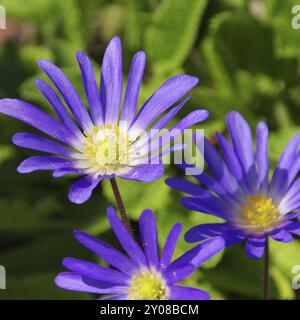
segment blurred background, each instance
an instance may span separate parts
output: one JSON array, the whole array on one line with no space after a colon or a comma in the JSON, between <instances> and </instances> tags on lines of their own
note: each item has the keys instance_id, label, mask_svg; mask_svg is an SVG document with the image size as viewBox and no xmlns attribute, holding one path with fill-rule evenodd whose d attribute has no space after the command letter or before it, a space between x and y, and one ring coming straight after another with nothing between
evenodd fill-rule
<instances>
[{"instance_id":1,"label":"blurred background","mask_svg":"<svg viewBox=\"0 0 300 320\"><path fill-rule=\"evenodd\" d=\"M207 108L211 114L210 119L202 126L212 140L214 131L224 132L224 117L229 110L238 110L247 118L253 129L259 120L266 119L270 128L270 160L273 168L285 144L300 127L300 30L293 30L291 23L293 17L291 10L296 1L286 0L66 0L2 0L1 4L6 8L7 30L0 30L0 97L21 98L49 112L53 112L34 85L34 78L45 78L40 72L36 64L37 58L49 59L62 68L70 78L84 99L83 89L75 56L76 50L83 50L92 58L98 75L104 50L109 40L115 35L120 35L123 41L124 73L128 74L129 64L134 52L141 49L146 51L148 59L139 105L143 103L160 84L172 75L180 73L189 73L202 79L200 85L192 91L193 97L178 118L197 108ZM75 177L55 179L48 173L18 174L15 169L20 161L31 155L38 154L33 151L23 150L12 145L10 136L19 131L31 131L29 127L15 120L0 115L0 265L5 266L7 273L7 290L0 290L0 299L95 299L92 295L64 291L55 287L53 280L56 274L62 270L61 261L63 257L70 256L97 261L96 257L80 246L72 236L73 229L82 229L115 245L115 239L111 233L105 217L105 206L115 203L107 180L97 188L91 200L80 206L72 204L67 200L67 192ZM241 246L236 246L210 260L184 284L209 291L214 299L259 299L262 295L262 261L249 261ZM165 177L152 184L118 181L129 214L134 224L143 208L148 207L156 211L161 245L173 224L179 221L183 223L184 231L196 224L215 221L211 217L195 212L188 212L180 206L179 201L183 195L165 186L164 179L168 176L178 176L182 174L174 165L166 169ZM292 267L300 264L300 244L298 240L286 245L271 241L271 297L279 299L297 299L297 294L291 287ZM191 247L181 239L176 255Z\"/></svg>"}]
</instances>

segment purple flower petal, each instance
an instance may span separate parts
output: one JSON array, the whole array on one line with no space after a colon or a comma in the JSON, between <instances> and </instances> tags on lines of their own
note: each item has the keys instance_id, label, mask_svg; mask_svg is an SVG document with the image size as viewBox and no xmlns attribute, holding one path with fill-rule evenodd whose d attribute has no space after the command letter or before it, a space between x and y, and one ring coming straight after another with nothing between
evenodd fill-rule
<instances>
[{"instance_id":1,"label":"purple flower petal","mask_svg":"<svg viewBox=\"0 0 300 320\"><path fill-rule=\"evenodd\" d=\"M36 78L35 82L36 86L47 100L51 104L63 125L76 137L82 138L83 136L81 132L78 128L76 124L74 122L72 118L56 93L50 85L44 81Z\"/></svg>"},{"instance_id":2,"label":"purple flower petal","mask_svg":"<svg viewBox=\"0 0 300 320\"><path fill-rule=\"evenodd\" d=\"M291 220L299 217L300 215L300 211L298 210L299 211L292 212L285 215L285 219L287 220Z\"/></svg>"},{"instance_id":3,"label":"purple flower petal","mask_svg":"<svg viewBox=\"0 0 300 320\"><path fill-rule=\"evenodd\" d=\"M47 114L35 107L28 103L15 99L2 99L0 102L0 113L2 113L22 121L38 129L44 133L49 135L58 140L70 145L74 145L74 139L68 130L59 122Z\"/></svg>"},{"instance_id":4,"label":"purple flower petal","mask_svg":"<svg viewBox=\"0 0 300 320\"><path fill-rule=\"evenodd\" d=\"M131 276L134 266L128 258L124 255L108 244L105 243L81 231L75 231L74 234L75 237L79 242L92 251L102 259L112 266L126 274Z\"/></svg>"},{"instance_id":5,"label":"purple flower petal","mask_svg":"<svg viewBox=\"0 0 300 320\"><path fill-rule=\"evenodd\" d=\"M132 61L128 78L127 85L125 93L123 106L122 111L121 121L126 121L129 128L135 116L138 101L138 97L145 67L146 61L146 57L145 52L141 51L136 53Z\"/></svg>"},{"instance_id":6,"label":"purple flower petal","mask_svg":"<svg viewBox=\"0 0 300 320\"><path fill-rule=\"evenodd\" d=\"M206 192L208 192L199 186L185 179L181 178L169 178L165 180L165 182L166 184L174 189L175 189L182 192L187 193L191 195L196 196L200 195Z\"/></svg>"},{"instance_id":7,"label":"purple flower petal","mask_svg":"<svg viewBox=\"0 0 300 320\"><path fill-rule=\"evenodd\" d=\"M220 183L205 172L202 172L201 174L194 176L197 180L201 182L210 192L215 193L224 201L224 207L226 202L226 204L234 205L238 204L238 202L236 198L229 193L228 192Z\"/></svg>"},{"instance_id":8,"label":"purple flower petal","mask_svg":"<svg viewBox=\"0 0 300 320\"><path fill-rule=\"evenodd\" d=\"M173 145L173 146L165 148L162 150L151 155L149 159L148 157L149 163L153 164L163 164L163 160L162 157L169 155L174 152L183 150L186 146L187 145L177 144Z\"/></svg>"},{"instance_id":9,"label":"purple flower petal","mask_svg":"<svg viewBox=\"0 0 300 320\"><path fill-rule=\"evenodd\" d=\"M225 190L232 195L236 195L239 191L239 187L234 177L230 173L227 167L222 158L213 145L209 141L208 139L204 138L204 155L205 160L211 171L220 184L224 187ZM193 137L196 139L196 136Z\"/></svg>"},{"instance_id":10,"label":"purple flower petal","mask_svg":"<svg viewBox=\"0 0 300 320\"><path fill-rule=\"evenodd\" d=\"M104 267L95 263L90 262L74 258L65 258L63 261L63 266L71 271L79 274L87 278L107 282L118 285L128 285L130 278L125 274L111 268Z\"/></svg>"},{"instance_id":11,"label":"purple flower petal","mask_svg":"<svg viewBox=\"0 0 300 320\"><path fill-rule=\"evenodd\" d=\"M165 277L169 283L174 283L180 280L185 278L189 275L195 270L199 268L203 263L215 255L219 252L224 249L225 244L224 240L220 237L215 237L217 238L207 240L203 242L187 252L168 266L165 272Z\"/></svg>"},{"instance_id":12,"label":"purple flower petal","mask_svg":"<svg viewBox=\"0 0 300 320\"><path fill-rule=\"evenodd\" d=\"M234 245L239 243L245 239L245 236L240 232L233 228L227 223L212 223L208 224L204 224L193 227L185 234L185 240L188 242L196 242L215 237L220 236L225 240L226 246Z\"/></svg>"},{"instance_id":13,"label":"purple flower petal","mask_svg":"<svg viewBox=\"0 0 300 320\"><path fill-rule=\"evenodd\" d=\"M180 223L176 223L172 228L166 240L161 256L160 263L162 270L165 270L170 263L171 260L176 246L177 242L182 230L182 227Z\"/></svg>"},{"instance_id":14,"label":"purple flower petal","mask_svg":"<svg viewBox=\"0 0 300 320\"><path fill-rule=\"evenodd\" d=\"M288 181L287 185L290 187L294 180L298 175L300 170L300 152L298 151L296 155L292 165L288 173Z\"/></svg>"},{"instance_id":15,"label":"purple flower petal","mask_svg":"<svg viewBox=\"0 0 300 320\"><path fill-rule=\"evenodd\" d=\"M159 134L162 129L168 124L170 120L174 118L176 114L180 111L185 104L191 97L190 95L189 97L185 98L182 102L173 108L167 113L162 117L152 126L151 131L147 131L146 134L142 135L140 139L139 140L139 145L144 146L152 140L155 136Z\"/></svg>"},{"instance_id":16,"label":"purple flower petal","mask_svg":"<svg viewBox=\"0 0 300 320\"><path fill-rule=\"evenodd\" d=\"M213 215L224 219L225 217L229 215L230 214L226 211L226 207L222 204L225 203L221 200L217 198L208 192L205 196L197 197L198 198L188 197L182 198L180 202L183 207L189 210L193 210Z\"/></svg>"},{"instance_id":17,"label":"purple flower petal","mask_svg":"<svg viewBox=\"0 0 300 320\"><path fill-rule=\"evenodd\" d=\"M197 110L190 112L187 116L183 118L176 124L171 128L171 132L173 130L177 130L181 132L182 132L186 129L192 127L192 126L205 120L209 117L209 112L206 110Z\"/></svg>"},{"instance_id":18,"label":"purple flower petal","mask_svg":"<svg viewBox=\"0 0 300 320\"><path fill-rule=\"evenodd\" d=\"M162 129L168 124L170 120L174 118L176 115L182 108L186 103L188 101L191 99L191 96L186 97L188 98L183 99L183 101L173 108L156 122L152 127L151 129L161 130Z\"/></svg>"},{"instance_id":19,"label":"purple flower petal","mask_svg":"<svg viewBox=\"0 0 300 320\"><path fill-rule=\"evenodd\" d=\"M125 291L125 287L120 286L116 286L111 283L103 281L95 280L84 277L82 275L72 272L62 272L57 275L54 281L57 286L64 289L74 291L91 293L92 294L117 294Z\"/></svg>"},{"instance_id":20,"label":"purple flower petal","mask_svg":"<svg viewBox=\"0 0 300 320\"><path fill-rule=\"evenodd\" d=\"M152 140L151 145L154 146L151 150L151 152L152 152L166 144L170 144L170 136L172 140L181 135L186 129L191 127L196 124L205 120L209 115L209 113L205 110L197 110L190 113L185 117L181 120L168 131Z\"/></svg>"},{"instance_id":21,"label":"purple flower petal","mask_svg":"<svg viewBox=\"0 0 300 320\"><path fill-rule=\"evenodd\" d=\"M57 169L53 172L52 176L55 178L59 178L65 175L70 174L79 174L81 173L80 170L73 168L59 168L61 169Z\"/></svg>"},{"instance_id":22,"label":"purple flower petal","mask_svg":"<svg viewBox=\"0 0 300 320\"><path fill-rule=\"evenodd\" d=\"M144 210L141 215L140 219L139 220L139 225L140 237L148 262L149 266L153 266L157 268L158 266L158 244L157 235L156 222L154 214L151 210Z\"/></svg>"},{"instance_id":23,"label":"purple flower petal","mask_svg":"<svg viewBox=\"0 0 300 320\"><path fill-rule=\"evenodd\" d=\"M70 188L68 196L70 201L76 204L81 204L88 200L91 196L93 191L96 187L103 177L100 176L96 177L88 176L86 176L76 181Z\"/></svg>"},{"instance_id":24,"label":"purple flower petal","mask_svg":"<svg viewBox=\"0 0 300 320\"><path fill-rule=\"evenodd\" d=\"M72 157L73 152L69 149L61 145L54 141L52 141L46 138L30 133L18 133L13 136L12 140L14 144L20 147L36 150L67 157Z\"/></svg>"},{"instance_id":25,"label":"purple flower petal","mask_svg":"<svg viewBox=\"0 0 300 320\"><path fill-rule=\"evenodd\" d=\"M249 237L246 241L245 250L248 257L255 260L260 258L263 256L265 249L266 242L266 238L263 236L251 236L253 237Z\"/></svg>"},{"instance_id":26,"label":"purple flower petal","mask_svg":"<svg viewBox=\"0 0 300 320\"><path fill-rule=\"evenodd\" d=\"M91 62L87 56L82 52L77 52L77 59L79 66L81 70L84 88L86 93L87 100L90 108L93 121L96 126L102 125L104 117L103 116L102 106L101 102L98 88L94 73L93 67Z\"/></svg>"},{"instance_id":27,"label":"purple flower petal","mask_svg":"<svg viewBox=\"0 0 300 320\"><path fill-rule=\"evenodd\" d=\"M219 133L215 133L216 137L220 146L221 150L227 165L232 175L235 177L239 184L242 189L246 192L251 192L251 186L248 185L247 179L245 179L243 169L241 165L239 160L236 155L231 144Z\"/></svg>"},{"instance_id":28,"label":"purple flower petal","mask_svg":"<svg viewBox=\"0 0 300 320\"><path fill-rule=\"evenodd\" d=\"M175 103L194 87L198 84L198 79L194 77L186 75L179 75L173 77L165 82L150 98L143 106L137 116L132 126L132 130L142 130L146 128L161 114Z\"/></svg>"},{"instance_id":29,"label":"purple flower petal","mask_svg":"<svg viewBox=\"0 0 300 320\"><path fill-rule=\"evenodd\" d=\"M291 221L285 228L285 229L293 234L298 235L296 236L300 236L300 222L296 221Z\"/></svg>"},{"instance_id":30,"label":"purple flower petal","mask_svg":"<svg viewBox=\"0 0 300 320\"><path fill-rule=\"evenodd\" d=\"M268 148L268 128L265 122L260 122L257 127L256 132L256 158L257 162L258 182L258 186L259 190L265 194L268 192L268 177L269 171Z\"/></svg>"},{"instance_id":31,"label":"purple flower petal","mask_svg":"<svg viewBox=\"0 0 300 320\"><path fill-rule=\"evenodd\" d=\"M55 170L68 166L72 167L74 165L74 161L71 161L67 159L48 156L34 156L26 159L18 166L17 171L22 174L29 173L39 170Z\"/></svg>"},{"instance_id":32,"label":"purple flower petal","mask_svg":"<svg viewBox=\"0 0 300 320\"><path fill-rule=\"evenodd\" d=\"M280 203L279 204L278 208L282 215L286 215L285 214L294 210L297 209L297 205L300 200L300 179L297 179L292 185L289 189L288 191L282 199Z\"/></svg>"},{"instance_id":33,"label":"purple flower petal","mask_svg":"<svg viewBox=\"0 0 300 320\"><path fill-rule=\"evenodd\" d=\"M280 158L274 171L270 186L270 192L271 196L278 199L282 197L287 191L289 186L288 184L289 176L288 172L294 162L299 145L300 141L300 133L297 133L289 142L285 148Z\"/></svg>"},{"instance_id":34,"label":"purple flower petal","mask_svg":"<svg viewBox=\"0 0 300 320\"><path fill-rule=\"evenodd\" d=\"M237 156L239 159L243 168L248 181L253 187L254 191L257 184L257 176L256 167L253 149L252 137L251 130L248 124L242 116L237 112L229 112L226 118L227 127Z\"/></svg>"},{"instance_id":35,"label":"purple flower petal","mask_svg":"<svg viewBox=\"0 0 300 320\"><path fill-rule=\"evenodd\" d=\"M164 272L164 277L169 285L174 284L184 279L185 279L193 273L196 269L194 266L195 265L189 264L187 263L177 268L173 268L171 269L167 268Z\"/></svg>"},{"instance_id":36,"label":"purple flower petal","mask_svg":"<svg viewBox=\"0 0 300 320\"><path fill-rule=\"evenodd\" d=\"M170 293L169 300L210 300L210 295L206 292L199 289L187 287L179 286L171 286L170 289Z\"/></svg>"},{"instance_id":37,"label":"purple flower petal","mask_svg":"<svg viewBox=\"0 0 300 320\"><path fill-rule=\"evenodd\" d=\"M103 63L101 69L101 78L100 95L101 101L105 111L105 123L114 125L118 119L120 109L120 105L122 97L123 74L122 67L122 46L121 41L119 37L114 37L110 42L107 47L103 59Z\"/></svg>"},{"instance_id":38,"label":"purple flower petal","mask_svg":"<svg viewBox=\"0 0 300 320\"><path fill-rule=\"evenodd\" d=\"M107 216L113 230L121 245L131 259L138 267L147 265L147 261L145 255L138 244L137 243L124 226L124 225L121 221L117 216L115 210L112 208L110 206L107 210Z\"/></svg>"},{"instance_id":39,"label":"purple flower petal","mask_svg":"<svg viewBox=\"0 0 300 320\"><path fill-rule=\"evenodd\" d=\"M292 235L287 231L283 229L276 229L278 230L274 230L270 232L269 233L269 234L271 237L273 239L280 242L288 243L292 241L293 239Z\"/></svg>"},{"instance_id":40,"label":"purple flower petal","mask_svg":"<svg viewBox=\"0 0 300 320\"><path fill-rule=\"evenodd\" d=\"M285 216L286 218L287 213L292 212L299 209L300 207L300 194L297 194L296 196L288 201L282 205L280 206L281 214Z\"/></svg>"},{"instance_id":41,"label":"purple flower petal","mask_svg":"<svg viewBox=\"0 0 300 320\"><path fill-rule=\"evenodd\" d=\"M120 295L116 295L109 297L99 299L101 300L127 300L127 294L122 294Z\"/></svg>"},{"instance_id":42,"label":"purple flower petal","mask_svg":"<svg viewBox=\"0 0 300 320\"><path fill-rule=\"evenodd\" d=\"M231 194L217 181L204 172L197 176L197 178L210 192L212 196L208 196L206 190L206 194L198 195L197 198L212 198L212 202L216 202L219 208L221 206L224 217L230 218L234 211L239 210L240 206L243 202L243 193L238 198L235 194Z\"/></svg>"},{"instance_id":43,"label":"purple flower petal","mask_svg":"<svg viewBox=\"0 0 300 320\"><path fill-rule=\"evenodd\" d=\"M187 263L195 266L195 268L198 268L206 261L224 249L225 244L224 240L220 237L215 237L214 239L210 239L203 242L187 252L179 258L172 263L169 267L171 269L177 268Z\"/></svg>"},{"instance_id":44,"label":"purple flower petal","mask_svg":"<svg viewBox=\"0 0 300 320\"><path fill-rule=\"evenodd\" d=\"M152 164L154 165L149 164L151 165L146 165L138 167L136 167L132 169L126 174L121 175L120 178L129 180L133 180L145 182L152 182L158 179L163 175L164 171L164 166L161 164Z\"/></svg>"},{"instance_id":45,"label":"purple flower petal","mask_svg":"<svg viewBox=\"0 0 300 320\"><path fill-rule=\"evenodd\" d=\"M39 60L38 63L39 67L43 70L52 81L55 85L66 102L68 106L72 112L74 116L82 128L86 131L91 131L93 124L87 110L84 105L75 89L69 80L59 68L55 65L48 61L44 60Z\"/></svg>"}]
</instances>

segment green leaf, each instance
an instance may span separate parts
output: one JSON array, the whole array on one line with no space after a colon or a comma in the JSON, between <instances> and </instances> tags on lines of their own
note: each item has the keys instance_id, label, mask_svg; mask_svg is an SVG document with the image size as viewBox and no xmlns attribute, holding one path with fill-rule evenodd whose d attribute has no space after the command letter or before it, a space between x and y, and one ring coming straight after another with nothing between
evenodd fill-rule
<instances>
[{"instance_id":1,"label":"green leaf","mask_svg":"<svg viewBox=\"0 0 300 320\"><path fill-rule=\"evenodd\" d=\"M211 22L209 33L203 44L203 52L211 70L213 76L216 81L225 88L227 85L230 89L235 83L236 79L236 73L240 70L247 71L256 74L268 74L274 72L274 54L272 50L272 36L271 29L261 23L251 16L241 11L235 12L226 12L215 16ZM248 43L255 40L256 45L251 47Z\"/></svg>"},{"instance_id":2,"label":"green leaf","mask_svg":"<svg viewBox=\"0 0 300 320\"><path fill-rule=\"evenodd\" d=\"M204 276L202 271L202 267L200 267L200 268L187 278L183 280L183 285L191 287L198 288L207 292L210 294L212 300L222 300L225 298L221 291L217 290L212 284L207 281L206 282L205 276Z\"/></svg>"},{"instance_id":3,"label":"green leaf","mask_svg":"<svg viewBox=\"0 0 300 320\"><path fill-rule=\"evenodd\" d=\"M2 145L4 144L0 145L0 165L6 161L14 157L15 153L15 150L13 146L9 145Z\"/></svg>"},{"instance_id":4,"label":"green leaf","mask_svg":"<svg viewBox=\"0 0 300 320\"><path fill-rule=\"evenodd\" d=\"M31 67L34 71L36 69L37 65L36 61L40 59L54 60L54 56L53 54L48 48L40 46L31 45L27 45L27 46L22 47L20 51L20 56L23 61L26 65Z\"/></svg>"},{"instance_id":5,"label":"green leaf","mask_svg":"<svg viewBox=\"0 0 300 320\"><path fill-rule=\"evenodd\" d=\"M38 203L34 206L30 205L23 200L18 199L13 202L8 199L0 199L0 205L1 217L0 230L5 231L16 232L20 232L24 231L28 232L40 229L41 227L45 227L50 220L51 214L56 211L59 207L53 198L49 197L48 199L43 199Z\"/></svg>"},{"instance_id":6,"label":"green leaf","mask_svg":"<svg viewBox=\"0 0 300 320\"><path fill-rule=\"evenodd\" d=\"M299 132L299 127L295 127L291 126L291 127L280 130L275 132L271 132L269 135L269 159L275 163L278 161L281 154L290 139L298 132Z\"/></svg>"},{"instance_id":7,"label":"green leaf","mask_svg":"<svg viewBox=\"0 0 300 320\"><path fill-rule=\"evenodd\" d=\"M49 111L53 112L52 108L48 102L41 93L35 86L35 81L37 78L45 81L51 84L51 80L43 73L38 73L32 77L28 78L25 82L23 82L19 88L20 93L23 99L35 102L39 106L45 107ZM71 67L61 68L61 69L71 82L80 96L83 102L87 103L86 97L84 92L82 80L80 70L76 65ZM68 60L72 60L73 64L75 63L75 55L72 55L71 59ZM96 77L99 73L98 68L95 67L95 71ZM56 90L56 91L60 97L60 93ZM53 86L55 90L56 88Z\"/></svg>"},{"instance_id":8,"label":"green leaf","mask_svg":"<svg viewBox=\"0 0 300 320\"><path fill-rule=\"evenodd\" d=\"M246 298L249 299L262 299L263 285L263 259L257 260L252 260L248 258L242 246L237 246L233 247L230 247L225 250L225 254L221 262L215 269L203 270L204 279L219 291L226 294L227 298L240 299ZM289 279L283 273L277 263L277 260L274 260L272 254L271 262L272 264L270 272L270 294L272 299L292 299L294 296Z\"/></svg>"},{"instance_id":9,"label":"green leaf","mask_svg":"<svg viewBox=\"0 0 300 320\"><path fill-rule=\"evenodd\" d=\"M126 15L126 11L123 5L119 3L115 3L111 4L107 4L106 6L102 6L100 13L99 19L100 19L99 23L102 31L102 34L106 42L110 41L115 35L120 34L120 31L123 27L125 21L127 17Z\"/></svg>"},{"instance_id":10,"label":"green leaf","mask_svg":"<svg viewBox=\"0 0 300 320\"><path fill-rule=\"evenodd\" d=\"M151 16L145 5L144 1L138 0L131 0L128 5L127 10L128 11L125 28L126 32L125 37L127 45L133 50L140 50L143 46L144 35L146 28L149 23Z\"/></svg>"},{"instance_id":11,"label":"green leaf","mask_svg":"<svg viewBox=\"0 0 300 320\"><path fill-rule=\"evenodd\" d=\"M184 233L193 227L200 224L209 223L220 222L221 220L211 215L206 214L194 211L188 210L181 206L180 201L184 195L184 194L173 189L169 188L170 190L168 197L173 200L170 201L161 206L156 215L157 225L159 232L159 243L162 248L168 235L173 225L177 223L181 223L183 230L181 235L179 239L175 250L174 257L175 258L183 254L188 250L189 250L197 244L193 244L187 243L184 239ZM221 260L224 252L221 252L204 263L202 267L207 269L215 267ZM175 174L171 174L168 176L172 176Z\"/></svg>"},{"instance_id":12,"label":"green leaf","mask_svg":"<svg viewBox=\"0 0 300 320\"><path fill-rule=\"evenodd\" d=\"M299 44L300 38L300 34L299 30L294 30L292 27L292 19L296 16L292 14L292 9L297 3L293 0L287 0L283 1L279 0L267 0L266 3L267 12L266 21L273 27L275 34L275 49L278 56L290 58L295 57L299 59L300 49Z\"/></svg>"},{"instance_id":13,"label":"green leaf","mask_svg":"<svg viewBox=\"0 0 300 320\"><path fill-rule=\"evenodd\" d=\"M67 256L96 261L96 256L84 247L79 244L77 240L73 237L72 232L59 232L45 233L40 235L39 239L29 239L26 241L21 241L17 242L11 247L9 251L2 250L0 256L1 263L6 269L8 275L15 276L24 276L33 274L53 272L57 273L63 271L63 267L61 263L63 258Z\"/></svg>"},{"instance_id":14,"label":"green leaf","mask_svg":"<svg viewBox=\"0 0 300 320\"><path fill-rule=\"evenodd\" d=\"M274 279L275 279L275 285L277 288L279 299L284 299L282 300L290 299L294 299L295 297L291 284L291 282L287 276L276 266L277 267L273 266L270 269L270 277Z\"/></svg>"},{"instance_id":15,"label":"green leaf","mask_svg":"<svg viewBox=\"0 0 300 320\"><path fill-rule=\"evenodd\" d=\"M144 183L133 181L129 183L125 180L119 179L117 181L123 200L129 216L133 219L137 220L144 209L149 208L154 211L157 216L163 211L165 207L171 200L169 196L170 188L166 186L163 182L165 178L161 178L155 182L149 183ZM103 192L110 204L117 208L115 199L109 181L104 181L103 186Z\"/></svg>"},{"instance_id":16,"label":"green leaf","mask_svg":"<svg viewBox=\"0 0 300 320\"><path fill-rule=\"evenodd\" d=\"M241 10L237 10L220 13L214 16L210 23L208 33L201 47L202 52L210 74L210 79L205 79L206 88L196 88L197 98L204 104L216 119L224 117L229 110L241 111L253 127L257 122L257 114L266 116L270 125L270 120L275 120L274 126L283 127L287 122L283 123L281 116L270 119L269 115L275 113L278 105L290 105L290 101L285 101L286 97L285 90L298 85L297 76L297 63L294 59L278 58L273 49L274 45L272 27ZM286 107L286 115L285 120L289 118L289 112Z\"/></svg>"},{"instance_id":17,"label":"green leaf","mask_svg":"<svg viewBox=\"0 0 300 320\"><path fill-rule=\"evenodd\" d=\"M50 5L53 0L34 0L26 1L26 5L25 3L20 3L20 1L16 0L2 0L1 5L5 7L7 14L12 17L29 20L30 19L42 16L46 16L49 12Z\"/></svg>"},{"instance_id":18,"label":"green leaf","mask_svg":"<svg viewBox=\"0 0 300 320\"><path fill-rule=\"evenodd\" d=\"M78 300L87 300L92 298L91 295L83 293L68 291L57 287L54 282L54 279L56 275L55 273L38 273L26 276L9 276L9 269L8 272L7 281L6 286L7 286L6 290L1 290L1 299L6 300L69 300L73 299Z\"/></svg>"},{"instance_id":19,"label":"green leaf","mask_svg":"<svg viewBox=\"0 0 300 320\"><path fill-rule=\"evenodd\" d=\"M291 243L287 243L289 244L274 241L270 241L270 245L271 257L273 262L284 274L290 281L291 283L291 279L295 276L292 272L292 268L296 265L300 265L300 245L299 241L295 239Z\"/></svg>"},{"instance_id":20,"label":"green leaf","mask_svg":"<svg viewBox=\"0 0 300 320\"><path fill-rule=\"evenodd\" d=\"M57 287L54 282L55 275L64 270L61 264L62 259L66 256L72 256L87 260L96 261L96 258L87 250L80 245L74 238L71 233L60 233L48 234L43 233L38 240L31 240L15 242L14 246L11 246L10 250L1 252L0 257L1 264L5 267L7 276L6 287L8 289L1 291L1 299L89 299L91 295L66 291Z\"/></svg>"},{"instance_id":21,"label":"green leaf","mask_svg":"<svg viewBox=\"0 0 300 320\"><path fill-rule=\"evenodd\" d=\"M246 5L251 1L247 0L221 0L222 4L224 4L224 5L236 8L242 8L246 7Z\"/></svg>"},{"instance_id":22,"label":"green leaf","mask_svg":"<svg viewBox=\"0 0 300 320\"><path fill-rule=\"evenodd\" d=\"M160 73L168 71L179 66L183 63L190 51L195 40L202 15L207 3L207 0L190 0L188 5L185 0L179 0L175 1L171 0L163 0L153 16L152 20L147 29L145 35L145 45L147 53L152 61L156 72Z\"/></svg>"}]
</instances>

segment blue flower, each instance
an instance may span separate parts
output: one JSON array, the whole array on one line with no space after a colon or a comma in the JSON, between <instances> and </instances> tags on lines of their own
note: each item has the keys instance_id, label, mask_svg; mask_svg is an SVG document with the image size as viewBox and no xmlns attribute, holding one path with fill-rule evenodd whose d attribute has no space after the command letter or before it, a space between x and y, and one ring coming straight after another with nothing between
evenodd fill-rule
<instances>
[{"instance_id":1,"label":"blue flower","mask_svg":"<svg viewBox=\"0 0 300 320\"><path fill-rule=\"evenodd\" d=\"M18 166L18 173L28 173L38 170L52 170L55 178L71 173L85 176L72 185L69 194L70 201L77 203L82 203L89 199L94 189L103 178L111 178L116 176L125 179L149 182L156 180L163 174L164 166L159 160L163 154L183 148L183 144L168 146L164 151L149 149L154 140L158 142L158 136L148 134L150 127L160 131L179 111L189 98L187 98L166 113L168 109L189 92L198 82L197 78L187 75L177 75L165 82L146 102L137 113L137 107L138 97L146 61L145 52L137 52L132 61L123 101L122 100L123 75L122 66L122 45L119 37L115 37L110 42L105 52L102 65L100 91L96 82L92 65L87 56L81 52L77 52L77 58L81 73L89 109L85 106L69 80L58 67L48 61L41 60L37 63L53 83L61 96L60 98L49 84L39 79L35 82L37 87L52 106L59 120L54 118L28 103L15 99L0 99L0 112L20 120L34 127L57 141L31 133L19 133L13 136L13 142L18 146L44 152L51 155L34 156L27 159ZM207 118L209 113L204 110L197 110L192 112L173 127L179 136L187 128Z\"/></svg>"},{"instance_id":2,"label":"blue flower","mask_svg":"<svg viewBox=\"0 0 300 320\"><path fill-rule=\"evenodd\" d=\"M227 246L234 245L246 240L245 249L248 256L253 259L259 259L264 253L268 236L275 240L286 243L292 241L294 235L300 236L300 223L293 220L300 215L300 179L296 179L300 166L300 153L298 149L300 141L300 133L296 134L286 146L275 168L271 181L269 181L268 140L268 126L263 122L259 123L256 130L256 155L253 150L251 130L245 120L238 112L230 112L226 119L228 131L231 139L231 143L220 134L216 132L216 136L220 149L220 153L206 138L204 142L204 158L210 172L205 171L194 177L200 182L201 186L180 178L171 178L166 180L167 184L175 189L185 192L193 196L183 198L181 202L185 208L217 216L226 222L222 223L203 224L194 227L186 233L185 238L187 242L195 242L221 235L226 241ZM181 167L186 168L187 164Z\"/></svg>"},{"instance_id":3,"label":"blue flower","mask_svg":"<svg viewBox=\"0 0 300 320\"><path fill-rule=\"evenodd\" d=\"M111 246L81 231L75 231L74 235L78 241L108 263L112 267L105 267L95 263L72 258L63 259L63 265L70 271L58 274L55 280L56 285L64 289L108 296L103 299L117 300L205 300L210 298L209 294L199 289L176 285L179 281L186 278L191 274L205 261L209 259L224 248L224 239L218 238L208 240L193 248L171 263L172 258L182 226L178 223L174 225L168 236L160 257L158 253L158 246L155 216L152 211L148 210L143 211L139 220L139 230L142 248L136 241L117 216L113 208L108 208L107 213L108 219L115 234L121 246L127 254L122 253Z\"/></svg>"}]
</instances>

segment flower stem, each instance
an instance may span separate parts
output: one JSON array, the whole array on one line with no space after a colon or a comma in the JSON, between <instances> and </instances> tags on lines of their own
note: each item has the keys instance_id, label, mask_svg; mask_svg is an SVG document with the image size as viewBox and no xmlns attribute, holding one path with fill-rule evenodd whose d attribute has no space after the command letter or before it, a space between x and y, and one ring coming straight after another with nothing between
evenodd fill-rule
<instances>
[{"instance_id":1,"label":"flower stem","mask_svg":"<svg viewBox=\"0 0 300 320\"><path fill-rule=\"evenodd\" d=\"M110 180L113 192L119 209L122 221L126 228L130 233L131 234L133 234L129 219L128 218L126 211L121 195L115 178L110 178Z\"/></svg>"},{"instance_id":2,"label":"flower stem","mask_svg":"<svg viewBox=\"0 0 300 320\"><path fill-rule=\"evenodd\" d=\"M263 294L264 300L269 300L269 274L270 260L269 245L269 241L267 236L266 238L266 244L264 258L264 277Z\"/></svg>"}]
</instances>

